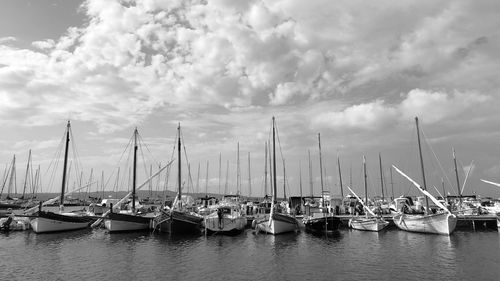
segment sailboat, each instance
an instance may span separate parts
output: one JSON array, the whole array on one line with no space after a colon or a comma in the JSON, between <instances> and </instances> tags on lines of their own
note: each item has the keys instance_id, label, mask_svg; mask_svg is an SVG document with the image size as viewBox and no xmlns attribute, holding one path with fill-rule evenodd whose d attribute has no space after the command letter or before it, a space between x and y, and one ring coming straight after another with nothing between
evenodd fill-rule
<instances>
[{"instance_id":1,"label":"sailboat","mask_svg":"<svg viewBox=\"0 0 500 281\"><path fill-rule=\"evenodd\" d=\"M74 230L87 228L94 219L90 217L67 212L63 212L64 206L65 190L68 154L68 148L70 140L70 123L68 120L66 132L66 140L64 161L63 170L61 191L60 200L60 211L58 212L42 211L42 205L40 202L39 210L31 217L30 222L31 227L35 233L42 233Z\"/></svg>"},{"instance_id":2,"label":"sailboat","mask_svg":"<svg viewBox=\"0 0 500 281\"><path fill-rule=\"evenodd\" d=\"M324 192L322 172L322 166L321 147L320 134L318 134L318 138L320 161L321 197L322 201L322 207L318 208L319 212L311 212L311 208L309 208L309 214L303 218L303 222L305 226L306 230L317 232L323 232L334 231L338 229L341 223L340 218L328 212L328 209L325 204L324 196Z\"/></svg>"},{"instance_id":3,"label":"sailboat","mask_svg":"<svg viewBox=\"0 0 500 281\"><path fill-rule=\"evenodd\" d=\"M236 234L241 233L247 224L247 218L243 215L238 201L234 201L229 198L225 200L223 199L216 207L216 211L206 216L204 220L204 224L206 229L208 233L232 234Z\"/></svg>"},{"instance_id":4,"label":"sailboat","mask_svg":"<svg viewBox=\"0 0 500 281\"><path fill-rule=\"evenodd\" d=\"M426 208L424 214L407 214L403 213L395 215L393 218L395 225L399 228L406 231L449 235L454 231L457 223L457 217L453 214L439 201L426 190L426 184L424 167L423 162L418 121L418 117L415 117L416 123L419 152L423 182L423 189L420 185L405 174L395 166L393 165L394 169L419 189L426 196ZM434 213L429 213L429 209L428 198L430 198L436 205L442 209L442 211Z\"/></svg>"},{"instance_id":5,"label":"sailboat","mask_svg":"<svg viewBox=\"0 0 500 281\"><path fill-rule=\"evenodd\" d=\"M277 202L277 190L276 169L275 136L275 119L273 116L272 120L273 146L273 190L271 206L269 217L256 221L255 226L256 231L260 231L275 235L278 234L295 231L298 229L298 223L296 219L288 214L282 213L281 206Z\"/></svg>"},{"instance_id":6,"label":"sailboat","mask_svg":"<svg viewBox=\"0 0 500 281\"><path fill-rule=\"evenodd\" d=\"M178 134L178 193L171 209L163 210L154 218L153 225L154 230L157 231L167 233L179 233L196 234L200 233L203 217L189 213L183 205L182 198L181 150L181 136L180 123L177 128Z\"/></svg>"},{"instance_id":7,"label":"sailboat","mask_svg":"<svg viewBox=\"0 0 500 281\"><path fill-rule=\"evenodd\" d=\"M116 213L113 209L113 206L110 207L110 211L106 218L104 222L105 228L110 232L123 232L128 231L149 230L150 228L151 222L154 216L152 213L141 213L137 212L136 207L136 176L137 152L138 148L137 141L138 132L137 127L134 131L134 149L133 168L132 191L131 195L132 201L132 205L130 206L130 210L122 210Z\"/></svg>"},{"instance_id":8,"label":"sailboat","mask_svg":"<svg viewBox=\"0 0 500 281\"><path fill-rule=\"evenodd\" d=\"M358 196L349 186L348 188L350 192L354 195L363 206L366 211L366 217L354 217L349 220L349 225L351 228L359 230L374 231L378 232L379 231L386 227L390 223L381 218L376 216L370 208L365 204L368 202L367 187L366 161L365 156L364 155L363 158L364 183L365 195L365 201L358 197ZM372 216L368 216L368 212L370 215Z\"/></svg>"}]
</instances>

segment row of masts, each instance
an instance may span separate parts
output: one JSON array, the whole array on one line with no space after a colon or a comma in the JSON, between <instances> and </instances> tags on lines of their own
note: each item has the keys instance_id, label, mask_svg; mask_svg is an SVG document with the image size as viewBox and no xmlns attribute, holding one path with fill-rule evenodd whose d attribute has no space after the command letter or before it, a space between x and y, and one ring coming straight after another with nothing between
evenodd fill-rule
<instances>
[{"instance_id":1,"label":"row of masts","mask_svg":"<svg viewBox=\"0 0 500 281\"><path fill-rule=\"evenodd\" d=\"M237 170L236 183L237 195L241 194L241 176L240 159L239 142L237 148ZM268 195L267 166L267 155L269 145L266 141L265 148L264 194ZM384 180L381 155L379 153L380 179L382 200L385 200L384 184ZM250 155L250 151L248 154L248 196L252 197L252 185ZM320 174L321 194L324 194L323 169L321 158L321 151L320 134L318 134L319 147L320 151ZM342 180L342 176L340 162L340 157L337 157L337 163L339 175L340 192L342 197L344 197L344 188ZM456 159L455 152L453 148L453 158L459 197L461 198L461 192ZM310 193L312 197L313 191L312 169L310 151L308 151L309 161ZM67 157L69 141L69 128L66 133L66 143L64 167L65 172L67 169ZM31 159L31 149L28 158L28 165L27 165L25 182L23 190L23 197L24 197L27 185L28 172L30 167ZM283 198L286 199L286 170L283 159ZM219 180L218 191L221 195L221 181L222 155L219 153ZM207 160L206 167L205 194L208 194L209 170L209 163ZM63 173L61 196L64 199L64 191L67 184L66 173ZM276 177L271 176L276 174L276 166L274 166L269 178L273 180L272 185L276 189ZM226 181L223 194L227 194L229 164L228 160L226 172ZM134 159L136 159L137 147L137 128L134 133L135 142L134 151ZM302 168L299 166L300 180L299 186L301 198L302 196ZM132 173L132 185L135 185L136 179L136 166L134 163L134 169ZM9 183L9 192L12 181L15 180L15 172L10 172ZM197 188L199 194L200 192L199 185L200 167L200 163L198 166L198 177ZM391 171L391 180L392 198L394 198L394 189L392 177L392 168ZM40 173L38 168L36 173L34 182L38 182ZM277 156L274 148L273 155L269 157L269 162ZM4 175L2 193L8 177ZM423 185L426 187L426 182L425 175L423 175ZM104 193L103 179L103 175L101 183ZM418 135L418 141L420 146L420 135ZM13 166L15 166L15 155L13 161ZM179 177L178 184L181 185L181 180ZM152 174L152 164L149 172ZM273 130L273 143L275 136ZM181 165L180 159L177 165ZM36 189L32 188L34 194ZM350 177L352 182L352 172ZM92 181L92 170L91 177L90 181ZM179 149L179 158L181 153ZM276 194L274 190L272 194Z\"/></svg>"}]
</instances>

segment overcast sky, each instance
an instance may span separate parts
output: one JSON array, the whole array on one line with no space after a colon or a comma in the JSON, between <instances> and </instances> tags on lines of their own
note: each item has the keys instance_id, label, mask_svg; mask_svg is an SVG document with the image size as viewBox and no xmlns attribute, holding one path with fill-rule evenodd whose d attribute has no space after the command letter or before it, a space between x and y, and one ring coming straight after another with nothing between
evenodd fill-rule
<instances>
[{"instance_id":1,"label":"overcast sky","mask_svg":"<svg viewBox=\"0 0 500 281\"><path fill-rule=\"evenodd\" d=\"M205 187L206 165L209 161L209 192L217 192L219 187L219 152L222 156L222 186L226 177L226 164L229 160L229 192L235 192L238 141L240 145L242 194L248 194L248 152L251 157L252 195L263 195L264 146L269 137L272 115L276 119L289 188L287 195L299 195L299 160L301 164L303 193L309 194L308 148L311 152L314 192L318 195L320 188L318 136L321 132L324 188L340 195L337 160L340 155L344 184L352 183L355 190L362 194L362 155L367 157L369 189L370 195L380 195L379 152L382 157L384 178L390 195L390 165L394 164L422 183L416 146L415 116L419 117L422 129L428 188L435 195L444 177L446 193L457 194L451 148L456 150L461 185L473 160L473 168L463 192L499 197L500 189L481 182L480 178L500 182L500 115L499 111L500 67L500 3L496 1L372 1L215 0L207 1L156 0L128 1L6 0L0 10L0 162L4 170L16 153L18 188L23 185L28 150L33 149L33 164L42 166L43 190L58 192L61 179L50 185L48 167L55 154L64 132L67 120L71 120L74 140L86 178L91 170L110 176L136 126L147 146L145 158L164 163L170 159L177 125L180 121L195 186L198 166L201 162L200 187ZM394 193L417 195L418 191L393 171ZM282 159L278 158L278 183L280 196L283 177ZM175 177L170 177L169 188L175 185Z\"/></svg>"}]
</instances>

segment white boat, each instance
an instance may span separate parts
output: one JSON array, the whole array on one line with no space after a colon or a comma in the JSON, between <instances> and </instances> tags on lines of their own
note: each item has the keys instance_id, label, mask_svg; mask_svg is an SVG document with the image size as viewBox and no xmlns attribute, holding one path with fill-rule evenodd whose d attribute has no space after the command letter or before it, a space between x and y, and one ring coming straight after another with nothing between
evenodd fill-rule
<instances>
[{"instance_id":1,"label":"white boat","mask_svg":"<svg viewBox=\"0 0 500 281\"><path fill-rule=\"evenodd\" d=\"M86 216L76 215L73 213L56 213L45 211L40 211L36 213L36 217L31 219L30 223L31 227L35 233L43 233L65 231L75 230L87 228L93 221L93 219Z\"/></svg>"},{"instance_id":2,"label":"white boat","mask_svg":"<svg viewBox=\"0 0 500 281\"><path fill-rule=\"evenodd\" d=\"M393 165L394 169L419 189L422 193L433 201L437 206L443 210L433 214L428 211L430 211L426 197L426 206L424 214L407 214L404 213L393 216L393 220L397 227L403 230L408 231L426 233L449 235L453 232L456 227L457 221L457 217L453 214L438 200L426 190L425 175L423 164L422 152L421 150L419 129L418 122L418 118L416 118L416 123L419 152L423 178L424 188L423 188L416 182L396 167Z\"/></svg>"},{"instance_id":3,"label":"white boat","mask_svg":"<svg viewBox=\"0 0 500 281\"><path fill-rule=\"evenodd\" d=\"M246 217L242 215L241 211L237 204L226 204L222 203L216 208L216 212L214 212L205 217L204 221L204 225L207 231L211 233L232 234L236 234L241 232L245 228L247 221Z\"/></svg>"},{"instance_id":4,"label":"white boat","mask_svg":"<svg viewBox=\"0 0 500 281\"><path fill-rule=\"evenodd\" d=\"M352 228L357 230L372 231L378 232L385 228L389 223L381 218L375 217L361 217L357 218L351 218L349 221L349 226Z\"/></svg>"},{"instance_id":5,"label":"white boat","mask_svg":"<svg viewBox=\"0 0 500 281\"><path fill-rule=\"evenodd\" d=\"M75 230L87 228L92 223L94 219L85 215L63 212L64 206L64 198L66 179L66 171L68 156L68 147L70 139L70 123L68 120L66 132L65 131L66 139L65 154L63 170L63 175L60 200L60 210L58 213L41 210L42 205L40 205L39 209L30 220L31 227L35 233L41 233L65 231Z\"/></svg>"},{"instance_id":6,"label":"white boat","mask_svg":"<svg viewBox=\"0 0 500 281\"><path fill-rule=\"evenodd\" d=\"M292 216L275 212L272 212L270 215L268 220L262 220L256 223L256 230L267 233L275 235L284 233L291 232L298 230L298 223L296 219Z\"/></svg>"},{"instance_id":7,"label":"white boat","mask_svg":"<svg viewBox=\"0 0 500 281\"><path fill-rule=\"evenodd\" d=\"M298 230L298 222L293 216L283 213L283 208L281 208L280 204L277 204L277 193L276 170L275 147L275 119L273 116L272 120L273 130L273 174L273 192L272 197L271 210L268 218L266 218L256 221L255 226L255 230L275 235Z\"/></svg>"},{"instance_id":8,"label":"white boat","mask_svg":"<svg viewBox=\"0 0 500 281\"><path fill-rule=\"evenodd\" d=\"M352 228L357 230L372 231L378 232L390 224L382 218L375 215L371 209L367 207L361 198L348 186L349 191L354 195L363 206L367 213L365 217L354 217L349 220L348 225ZM367 191L366 168L366 163L364 155L363 158L364 177L365 197L367 200ZM369 213L372 216L368 216Z\"/></svg>"},{"instance_id":9,"label":"white boat","mask_svg":"<svg viewBox=\"0 0 500 281\"><path fill-rule=\"evenodd\" d=\"M453 214L446 212L441 213L433 214L426 215L400 214L394 216L393 219L394 222L397 227L403 230L412 232L431 233L436 234L449 235L453 232L456 226L457 221L457 217Z\"/></svg>"}]
</instances>

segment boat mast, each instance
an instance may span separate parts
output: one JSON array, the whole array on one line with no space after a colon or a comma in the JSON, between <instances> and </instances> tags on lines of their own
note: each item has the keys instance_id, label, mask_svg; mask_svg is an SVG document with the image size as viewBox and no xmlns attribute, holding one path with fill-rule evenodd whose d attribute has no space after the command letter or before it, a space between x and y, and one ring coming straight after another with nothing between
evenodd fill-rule
<instances>
[{"instance_id":1,"label":"boat mast","mask_svg":"<svg viewBox=\"0 0 500 281\"><path fill-rule=\"evenodd\" d=\"M226 176L225 183L224 194L227 194L228 185L228 181L229 165L229 160L227 160L226 169Z\"/></svg>"},{"instance_id":2,"label":"boat mast","mask_svg":"<svg viewBox=\"0 0 500 281\"><path fill-rule=\"evenodd\" d=\"M26 171L25 176L23 189L23 193L21 197L21 199L24 199L27 183L28 179L28 175L30 166L31 156L31 149L29 149L29 155L27 163Z\"/></svg>"},{"instance_id":3,"label":"boat mast","mask_svg":"<svg viewBox=\"0 0 500 281\"><path fill-rule=\"evenodd\" d=\"M65 152L63 168L63 172L62 183L60 199L60 205L62 208L64 201L64 197L66 181L66 172L68 156L68 150L70 139L70 122L69 120L67 124L66 137Z\"/></svg>"},{"instance_id":4,"label":"boat mast","mask_svg":"<svg viewBox=\"0 0 500 281\"><path fill-rule=\"evenodd\" d=\"M312 170L312 166L311 161L310 150L308 150L309 170L310 189L310 196L313 197L313 187Z\"/></svg>"},{"instance_id":5,"label":"boat mast","mask_svg":"<svg viewBox=\"0 0 500 281\"><path fill-rule=\"evenodd\" d=\"M251 189L251 167L250 156L250 152L248 152L248 180L249 192L248 196L251 197L252 190Z\"/></svg>"},{"instance_id":6,"label":"boat mast","mask_svg":"<svg viewBox=\"0 0 500 281\"><path fill-rule=\"evenodd\" d=\"M222 193L221 192L221 164L222 166L221 161L222 161L221 158L221 151L219 154L219 174L218 189L218 194Z\"/></svg>"},{"instance_id":7,"label":"boat mast","mask_svg":"<svg viewBox=\"0 0 500 281\"><path fill-rule=\"evenodd\" d=\"M273 133L273 198L274 196L273 201L276 205L277 201L277 190L276 171L276 162L275 143L275 118L273 115L272 119Z\"/></svg>"},{"instance_id":8,"label":"boat mast","mask_svg":"<svg viewBox=\"0 0 500 281\"><path fill-rule=\"evenodd\" d=\"M384 201L384 186L383 175L382 164L381 155L379 152L379 159L380 175L381 184L382 196L382 204Z\"/></svg>"},{"instance_id":9,"label":"boat mast","mask_svg":"<svg viewBox=\"0 0 500 281\"><path fill-rule=\"evenodd\" d=\"M422 154L421 144L420 137L419 128L418 117L415 117L417 133L417 137L418 143L419 153L421 168L422 175L423 181L423 189L426 190L427 190L426 186L426 182L424 166ZM428 198L429 197L425 196L426 206L425 214L428 214L429 205Z\"/></svg>"},{"instance_id":10,"label":"boat mast","mask_svg":"<svg viewBox=\"0 0 500 281\"><path fill-rule=\"evenodd\" d=\"M299 159L299 187L300 191L301 203L302 201L303 194L302 191L302 181L301 166L301 162Z\"/></svg>"},{"instance_id":11,"label":"boat mast","mask_svg":"<svg viewBox=\"0 0 500 281\"><path fill-rule=\"evenodd\" d=\"M132 188L132 213L135 213L135 207L136 189L136 172L137 156L137 152L138 148L137 143L137 137L138 133L137 128L135 128L134 133L134 150L133 169Z\"/></svg>"},{"instance_id":12,"label":"boat mast","mask_svg":"<svg viewBox=\"0 0 500 281\"><path fill-rule=\"evenodd\" d=\"M444 180L445 179L441 178L442 185L443 195L443 200L445 200L446 202L445 196L446 198L445 187Z\"/></svg>"},{"instance_id":13,"label":"boat mast","mask_svg":"<svg viewBox=\"0 0 500 281\"><path fill-rule=\"evenodd\" d=\"M268 149L267 151L268 146L268 142L266 140L265 147L265 163L264 180L264 185L265 197L267 197L267 167Z\"/></svg>"},{"instance_id":14,"label":"boat mast","mask_svg":"<svg viewBox=\"0 0 500 281\"><path fill-rule=\"evenodd\" d=\"M199 162L197 175L197 179L196 192L199 193L200 191L199 185L200 169L200 162Z\"/></svg>"},{"instance_id":15,"label":"boat mast","mask_svg":"<svg viewBox=\"0 0 500 281\"><path fill-rule=\"evenodd\" d=\"M462 203L462 199L460 187L459 178L458 174L456 158L455 154L455 150L456 149L452 148L454 164L454 166L456 178L458 193L460 206Z\"/></svg>"},{"instance_id":16,"label":"boat mast","mask_svg":"<svg viewBox=\"0 0 500 281\"><path fill-rule=\"evenodd\" d=\"M391 201L394 200L394 186L392 174L392 169L388 170L390 171L390 176L391 186L392 196Z\"/></svg>"},{"instance_id":17,"label":"boat mast","mask_svg":"<svg viewBox=\"0 0 500 281\"><path fill-rule=\"evenodd\" d=\"M285 202L287 200L286 193L286 175L285 162L283 158L283 173L284 171L283 178L283 192Z\"/></svg>"},{"instance_id":18,"label":"boat mast","mask_svg":"<svg viewBox=\"0 0 500 281\"><path fill-rule=\"evenodd\" d=\"M178 125L178 194L177 198L178 200L178 204L180 204L181 200L181 143L180 126L180 122Z\"/></svg>"},{"instance_id":19,"label":"boat mast","mask_svg":"<svg viewBox=\"0 0 500 281\"><path fill-rule=\"evenodd\" d=\"M363 157L363 167L364 179L364 183L365 199L365 205L368 206L368 202L367 187L367 181L366 164L366 160L364 154Z\"/></svg>"},{"instance_id":20,"label":"boat mast","mask_svg":"<svg viewBox=\"0 0 500 281\"><path fill-rule=\"evenodd\" d=\"M208 179L209 165L209 161L207 160L206 174L206 178L205 193L205 197L208 197Z\"/></svg>"},{"instance_id":21,"label":"boat mast","mask_svg":"<svg viewBox=\"0 0 500 281\"><path fill-rule=\"evenodd\" d=\"M321 192L322 204L323 208L325 208L324 195L323 176L322 163L321 148L320 133L318 133L318 137L319 153L319 158L320 170L320 174Z\"/></svg>"},{"instance_id":22,"label":"boat mast","mask_svg":"<svg viewBox=\"0 0 500 281\"><path fill-rule=\"evenodd\" d=\"M341 174L341 172L340 159L338 154L337 159L338 165L339 179L340 185L341 197L344 198L343 191L342 172Z\"/></svg>"},{"instance_id":23,"label":"boat mast","mask_svg":"<svg viewBox=\"0 0 500 281\"><path fill-rule=\"evenodd\" d=\"M240 165L239 142L237 142L237 185L237 191L236 195L239 195L240 193L241 184L240 173Z\"/></svg>"}]
</instances>

